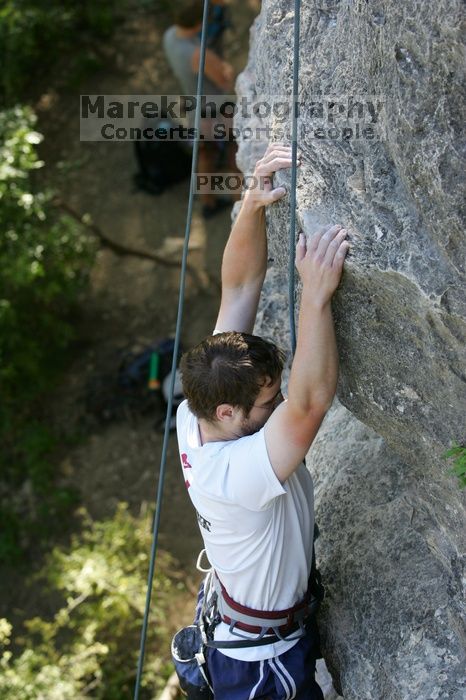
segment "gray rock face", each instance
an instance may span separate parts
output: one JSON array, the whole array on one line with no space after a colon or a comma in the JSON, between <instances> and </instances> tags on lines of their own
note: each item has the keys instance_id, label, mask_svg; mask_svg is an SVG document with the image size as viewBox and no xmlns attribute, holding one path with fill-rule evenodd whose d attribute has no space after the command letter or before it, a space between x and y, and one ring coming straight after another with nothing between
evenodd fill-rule
<instances>
[{"instance_id":1,"label":"gray rock face","mask_svg":"<svg viewBox=\"0 0 466 700\"><path fill-rule=\"evenodd\" d=\"M434 481L423 465L407 464L389 447L383 438L359 421L336 400L308 454L308 464L314 477L318 520L321 533L316 546L318 564L326 585L326 596L320 615L324 655L337 689L348 700L462 700L464 693L465 644L462 566L464 507L457 489L450 490L443 480ZM286 348L290 346L287 319L287 275L272 264L269 269L255 331Z\"/></svg>"},{"instance_id":2,"label":"gray rock face","mask_svg":"<svg viewBox=\"0 0 466 700\"><path fill-rule=\"evenodd\" d=\"M315 478L319 525L321 534L316 546L319 563L326 585L327 596L321 612L321 626L324 631L324 652L327 664L333 673L335 684L346 700L435 700L440 697L458 700L464 697L464 631L461 624L462 607L461 554L452 536L461 519L462 510L457 498L445 504L443 488L424 481L393 453L382 438L358 421L338 404L327 418L311 451L310 464ZM329 468L330 463L339 469Z\"/></svg>"},{"instance_id":3,"label":"gray rock face","mask_svg":"<svg viewBox=\"0 0 466 700\"><path fill-rule=\"evenodd\" d=\"M451 440L465 440L466 386L466 334L465 237L460 215L464 195L460 175L461 141L459 131L462 59L457 31L460 3L332 2L303 4L300 94L303 115L299 123L299 147L303 157L298 184L298 214L304 230L311 233L317 223L340 222L351 230L352 248L342 289L335 301L342 369L339 398L348 409L386 438L409 461L431 460L433 451L438 457ZM238 85L241 95L276 97L292 93L292 14L289 2L265 2L255 28L250 62ZM270 217L272 253L278 265L286 267L289 211L285 202ZM313 137L314 124L326 134L373 123L376 139L323 139ZM248 172L262 144L241 143L240 166ZM273 115L267 119L255 119L256 124L270 127L272 141L280 138L286 124ZM365 109L363 120L348 119L349 105L357 99ZM375 117L369 113L369 105L383 105ZM335 105L339 105L343 113L338 117Z\"/></svg>"},{"instance_id":4,"label":"gray rock face","mask_svg":"<svg viewBox=\"0 0 466 700\"><path fill-rule=\"evenodd\" d=\"M299 171L297 197L299 225L309 234L320 224L338 221L350 230L352 246L334 308L341 362L338 397L351 414L340 407L310 454L318 484L318 514L323 532L318 552L330 592L322 617L327 661L346 699L432 700L461 697L464 634L461 627L460 566L464 537L464 500L441 455L453 441L466 444L466 352L465 235L460 213L463 199L461 121L463 61L459 36L460 2L329 0L302 3L299 144L303 163ZM265 0L252 32L250 59L236 86L240 96L279 101L292 92L293 3L283 0ZM285 200L268 211L270 254L274 262L266 289L259 330L286 343L289 203ZM236 127L269 128L269 140L286 140L289 122L273 109L268 116L238 115ZM266 143L240 138L239 165L249 173ZM283 173L275 180L289 186L289 173Z\"/></svg>"}]
</instances>

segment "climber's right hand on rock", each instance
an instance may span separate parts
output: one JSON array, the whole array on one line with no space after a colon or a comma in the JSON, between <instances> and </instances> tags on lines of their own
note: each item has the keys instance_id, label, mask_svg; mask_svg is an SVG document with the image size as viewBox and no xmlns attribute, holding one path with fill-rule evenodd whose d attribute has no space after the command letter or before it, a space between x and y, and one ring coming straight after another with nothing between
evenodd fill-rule
<instances>
[{"instance_id":1,"label":"climber's right hand on rock","mask_svg":"<svg viewBox=\"0 0 466 700\"><path fill-rule=\"evenodd\" d=\"M300 234L296 250L296 264L303 286L303 292L306 296L306 300L321 306L329 302L339 284L343 268L344 261L349 248L349 243L346 239L347 231L339 225L324 227L307 240L304 234Z\"/></svg>"},{"instance_id":2,"label":"climber's right hand on rock","mask_svg":"<svg viewBox=\"0 0 466 700\"><path fill-rule=\"evenodd\" d=\"M263 157L257 161L250 185L245 195L245 201L257 207L263 207L279 200L286 194L286 189L282 186L273 188L273 174L281 169L290 168L292 164L292 160L291 147L276 143L271 143L268 147ZM300 164L299 157L297 161L298 167Z\"/></svg>"}]
</instances>

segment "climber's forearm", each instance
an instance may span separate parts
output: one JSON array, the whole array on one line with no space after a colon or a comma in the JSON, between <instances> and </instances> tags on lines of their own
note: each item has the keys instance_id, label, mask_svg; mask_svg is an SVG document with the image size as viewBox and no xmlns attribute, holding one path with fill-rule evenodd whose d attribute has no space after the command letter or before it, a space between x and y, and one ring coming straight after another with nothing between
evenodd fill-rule
<instances>
[{"instance_id":1,"label":"climber's forearm","mask_svg":"<svg viewBox=\"0 0 466 700\"><path fill-rule=\"evenodd\" d=\"M219 313L215 328L220 331L253 332L258 305L267 266L267 242L265 226L265 206L277 201L285 195L284 187L273 188L273 173L281 169L291 167L291 149L277 144L270 144L263 157L256 164L252 186L245 194L240 211L233 227L224 252L222 267L222 295Z\"/></svg>"},{"instance_id":2,"label":"climber's forearm","mask_svg":"<svg viewBox=\"0 0 466 700\"><path fill-rule=\"evenodd\" d=\"M270 462L277 477L282 483L296 470L308 451L331 404L336 387L337 369L336 349L330 305L330 301L324 304L316 302L315 297L305 297L301 303L298 331L297 347L291 370L288 386L288 399L276 408L265 425L265 441Z\"/></svg>"},{"instance_id":3,"label":"climber's forearm","mask_svg":"<svg viewBox=\"0 0 466 700\"><path fill-rule=\"evenodd\" d=\"M297 413L324 414L331 404L336 390L338 374L338 357L331 306L331 299L340 281L345 257L348 250L347 231L339 225L324 228L309 239L300 234L296 250L296 264L303 285L300 305L297 346L290 375L289 388L289 402L295 405Z\"/></svg>"},{"instance_id":4,"label":"climber's forearm","mask_svg":"<svg viewBox=\"0 0 466 700\"><path fill-rule=\"evenodd\" d=\"M252 200L247 192L225 248L222 265L222 289L240 289L246 287L256 287L260 292L265 275L267 263L267 241L265 227L265 215L264 206Z\"/></svg>"},{"instance_id":5,"label":"climber's forearm","mask_svg":"<svg viewBox=\"0 0 466 700\"><path fill-rule=\"evenodd\" d=\"M331 405L336 390L338 375L338 355L330 301L324 304L319 304L307 295L307 290L303 289L299 319L296 351L291 370L288 388L288 400L296 410L304 414L315 412L325 413Z\"/></svg>"},{"instance_id":6,"label":"climber's forearm","mask_svg":"<svg viewBox=\"0 0 466 700\"><path fill-rule=\"evenodd\" d=\"M262 158L257 161L253 175L251 187L246 191L239 214L234 225L224 253L222 269L222 289L236 289L261 290L266 271L267 261L267 241L265 227L265 207L282 198L286 192L284 186L273 188L273 176L276 171L291 167L291 148L280 144L270 144Z\"/></svg>"}]
</instances>

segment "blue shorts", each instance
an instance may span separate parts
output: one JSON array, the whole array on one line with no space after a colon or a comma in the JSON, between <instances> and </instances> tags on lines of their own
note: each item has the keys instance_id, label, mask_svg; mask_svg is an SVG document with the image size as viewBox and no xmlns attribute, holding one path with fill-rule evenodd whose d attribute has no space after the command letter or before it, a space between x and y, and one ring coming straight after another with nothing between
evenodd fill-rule
<instances>
[{"instance_id":1,"label":"blue shorts","mask_svg":"<svg viewBox=\"0 0 466 700\"><path fill-rule=\"evenodd\" d=\"M315 643L310 634L300 640L289 650L279 656L267 660L250 662L233 659L212 648L207 648L207 665L216 700L292 700L323 700L324 696L315 679Z\"/></svg>"}]
</instances>

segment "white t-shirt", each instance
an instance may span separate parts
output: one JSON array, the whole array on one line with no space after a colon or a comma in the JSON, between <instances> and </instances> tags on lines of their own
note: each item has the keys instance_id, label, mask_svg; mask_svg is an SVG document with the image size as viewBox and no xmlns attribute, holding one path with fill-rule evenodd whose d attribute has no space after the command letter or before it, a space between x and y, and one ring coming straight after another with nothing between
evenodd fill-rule
<instances>
[{"instance_id":1,"label":"white t-shirt","mask_svg":"<svg viewBox=\"0 0 466 700\"><path fill-rule=\"evenodd\" d=\"M178 407L177 420L178 443L185 482L192 502L197 512L199 525L208 558L229 594L237 603L255 609L271 611L289 608L302 599L307 589L312 560L314 518L313 487L311 476L303 463L283 485L275 475L267 453L263 428L255 434L230 441L210 442L202 445L197 418L193 415L186 400ZM247 661L260 660L276 656L291 648L296 641L280 641L274 644L240 649L221 649L222 653L230 657ZM215 640L238 640L222 622L215 630Z\"/></svg>"}]
</instances>

